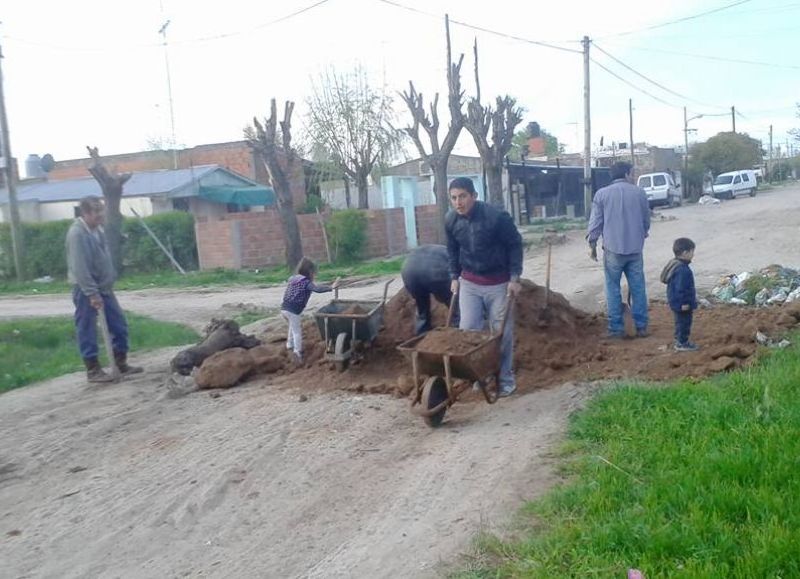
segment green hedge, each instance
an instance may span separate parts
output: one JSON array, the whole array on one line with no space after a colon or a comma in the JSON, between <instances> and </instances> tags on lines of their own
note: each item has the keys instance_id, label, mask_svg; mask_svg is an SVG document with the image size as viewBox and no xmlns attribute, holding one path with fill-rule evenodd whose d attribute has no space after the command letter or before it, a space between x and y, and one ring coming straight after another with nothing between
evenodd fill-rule
<instances>
[{"instance_id":1,"label":"green hedge","mask_svg":"<svg viewBox=\"0 0 800 579\"><path fill-rule=\"evenodd\" d=\"M368 224L366 215L363 211L355 209L334 211L326 225L329 243L335 261L341 263L348 263L361 259L367 242L367 230Z\"/></svg>"},{"instance_id":2,"label":"green hedge","mask_svg":"<svg viewBox=\"0 0 800 579\"><path fill-rule=\"evenodd\" d=\"M146 223L159 239L171 252L182 267L187 270L198 269L198 259L193 216L188 212L173 211L144 218ZM123 223L124 246L123 262L125 271L136 272L148 272L173 269L171 263L146 231L138 219L125 219Z\"/></svg>"},{"instance_id":3,"label":"green hedge","mask_svg":"<svg viewBox=\"0 0 800 579\"><path fill-rule=\"evenodd\" d=\"M23 223L22 229L25 251L26 274L29 279L49 275L55 278L64 278L67 274L65 240L72 219L42 223ZM188 270L197 269L198 261L193 217L190 213L176 211L147 217L145 221L166 247L170 249L183 268ZM172 265L137 219L127 218L123 222L124 246L123 262L126 272L148 272L172 269ZM15 274L13 263L10 227L8 223L1 223L0 228L0 278L11 279Z\"/></svg>"}]
</instances>

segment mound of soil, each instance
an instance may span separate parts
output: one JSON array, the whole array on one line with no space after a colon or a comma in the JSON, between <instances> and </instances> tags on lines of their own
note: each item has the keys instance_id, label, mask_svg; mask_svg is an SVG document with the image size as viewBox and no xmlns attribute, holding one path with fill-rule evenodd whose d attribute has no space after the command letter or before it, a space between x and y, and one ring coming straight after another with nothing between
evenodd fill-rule
<instances>
[{"instance_id":1,"label":"mound of soil","mask_svg":"<svg viewBox=\"0 0 800 579\"><path fill-rule=\"evenodd\" d=\"M748 308L736 306L718 306L696 311L692 337L702 348L697 352L677 353L672 350L673 334L673 316L667 305L659 302L650 303L650 337L631 340L606 340L606 321L603 315L586 313L573 307L561 294L551 292L547 300L544 288L525 279L514 309L515 335L515 367L519 389L523 392L570 381L616 379L666 380L680 378L696 379L751 363L758 349L754 335L759 331L774 339L783 337L800 322L800 303L779 307ZM371 347L364 350L344 373L337 373L324 362L325 345L314 322L309 320L304 323L305 354L303 367L295 369L291 385L306 384L310 387L393 394L405 397L411 389L411 364L397 349L398 345L414 337L415 301L402 289L385 305L384 327ZM432 307L435 327L443 326L447 316L447 307L433 300ZM460 332L432 332L428 337L435 345L440 338L452 347L451 335L464 335Z\"/></svg>"},{"instance_id":2,"label":"mound of soil","mask_svg":"<svg viewBox=\"0 0 800 579\"><path fill-rule=\"evenodd\" d=\"M435 354L442 354L461 355L469 352L489 339L491 335L480 332L464 331L454 328L437 328L432 331L428 332L422 340L417 344L416 349L420 351Z\"/></svg>"},{"instance_id":3,"label":"mound of soil","mask_svg":"<svg viewBox=\"0 0 800 579\"><path fill-rule=\"evenodd\" d=\"M341 314L348 315L364 315L370 312L358 304L352 304L345 309L340 312Z\"/></svg>"}]
</instances>

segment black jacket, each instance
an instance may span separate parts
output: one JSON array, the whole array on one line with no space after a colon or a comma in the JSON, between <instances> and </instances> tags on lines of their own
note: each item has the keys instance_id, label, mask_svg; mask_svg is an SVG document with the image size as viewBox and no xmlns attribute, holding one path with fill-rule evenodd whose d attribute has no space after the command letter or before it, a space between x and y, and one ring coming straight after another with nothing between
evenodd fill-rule
<instances>
[{"instance_id":1,"label":"black jacket","mask_svg":"<svg viewBox=\"0 0 800 579\"><path fill-rule=\"evenodd\" d=\"M521 276L523 256L521 236L510 215L483 202L477 201L468 216L461 216L453 210L448 213L445 223L449 261L449 272L452 279L457 279L463 270L483 277L508 273L513 280Z\"/></svg>"}]
</instances>

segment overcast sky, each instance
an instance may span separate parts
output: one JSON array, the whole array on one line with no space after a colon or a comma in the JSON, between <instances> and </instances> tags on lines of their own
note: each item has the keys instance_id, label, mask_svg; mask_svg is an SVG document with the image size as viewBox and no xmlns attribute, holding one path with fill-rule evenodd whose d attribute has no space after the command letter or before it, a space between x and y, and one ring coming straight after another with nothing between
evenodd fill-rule
<instances>
[{"instance_id":1,"label":"overcast sky","mask_svg":"<svg viewBox=\"0 0 800 579\"><path fill-rule=\"evenodd\" d=\"M85 157L85 144L98 145L102 155L146 149L148 141L171 139L165 60L159 28L169 19L168 37L177 143L186 146L242 139L242 129L254 115L264 116L271 97L298 101L295 124L300 132L311 78L329 65L345 71L361 63L379 86L382 82L393 92L404 89L411 78L426 96L445 91L444 12L457 21L578 51L583 34L593 38L592 57L634 87L592 64L592 142L628 141L628 98L634 101L634 139L668 147L683 142L683 105L694 115L692 140L703 140L731 127L730 105L738 107L737 130L767 140L769 124L774 125L775 144L786 145L787 130L800 124L795 115L800 65L789 38L797 34L800 3L789 0L749 0L724 10L669 25L660 25L736 3L732 0L645 2L640 0L532 2L511 1L395 0L408 10L380 0L232 0L210 3L187 0L38 0L3 0L0 10L6 100L14 155L22 162L29 153L51 153L58 159ZM482 95L511 94L527 109L526 122L536 120L574 151L583 140L582 56L452 24L454 53L465 52L463 83L469 95L474 90L472 42L479 38ZM470 139L462 136L456 152L476 154ZM408 121L403 103L395 100L400 123ZM729 62L700 56L767 63L771 66ZM600 48L634 70L630 70L601 52ZM635 73L643 75L665 88L652 84Z\"/></svg>"}]
</instances>

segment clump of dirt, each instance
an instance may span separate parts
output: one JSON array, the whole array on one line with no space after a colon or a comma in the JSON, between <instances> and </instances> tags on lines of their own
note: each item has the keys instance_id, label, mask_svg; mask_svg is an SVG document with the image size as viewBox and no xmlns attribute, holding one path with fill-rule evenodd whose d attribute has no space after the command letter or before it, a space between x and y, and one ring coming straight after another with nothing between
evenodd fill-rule
<instances>
[{"instance_id":1,"label":"clump of dirt","mask_svg":"<svg viewBox=\"0 0 800 579\"><path fill-rule=\"evenodd\" d=\"M698 352L678 353L672 350L674 326L672 313L666 304L658 302L650 303L650 337L630 340L611 340L606 338L606 321L603 315L586 313L573 307L562 295L551 291L548 299L543 287L525 279L514 309L515 349L514 361L518 387L523 392L571 381L617 379L667 380L681 378L697 379L752 363L759 348L755 342L755 332L762 332L777 341L800 323L800 303L778 307L746 308L735 306L719 306L697 310L691 338L702 347ZM303 326L305 344L304 363L301 368L279 370L278 374L294 371L289 385L307 384L311 386L371 393L388 393L403 397L413 390L411 364L397 349L398 345L414 337L416 305L409 293L402 290L386 304L383 318L384 327L372 345L357 354L346 372L334 372L324 360L325 345L315 324L309 320ZM433 326L444 326L448 308L432 299ZM437 332L433 332L430 339L435 341Z\"/></svg>"},{"instance_id":2,"label":"clump of dirt","mask_svg":"<svg viewBox=\"0 0 800 579\"><path fill-rule=\"evenodd\" d=\"M358 304L352 304L339 313L346 315L364 315L370 313L364 308Z\"/></svg>"},{"instance_id":3,"label":"clump of dirt","mask_svg":"<svg viewBox=\"0 0 800 579\"><path fill-rule=\"evenodd\" d=\"M416 345L416 349L422 352L438 354L464 355L484 343L492 336L484 332L464 331L454 328L438 328L427 333L423 339Z\"/></svg>"}]
</instances>

